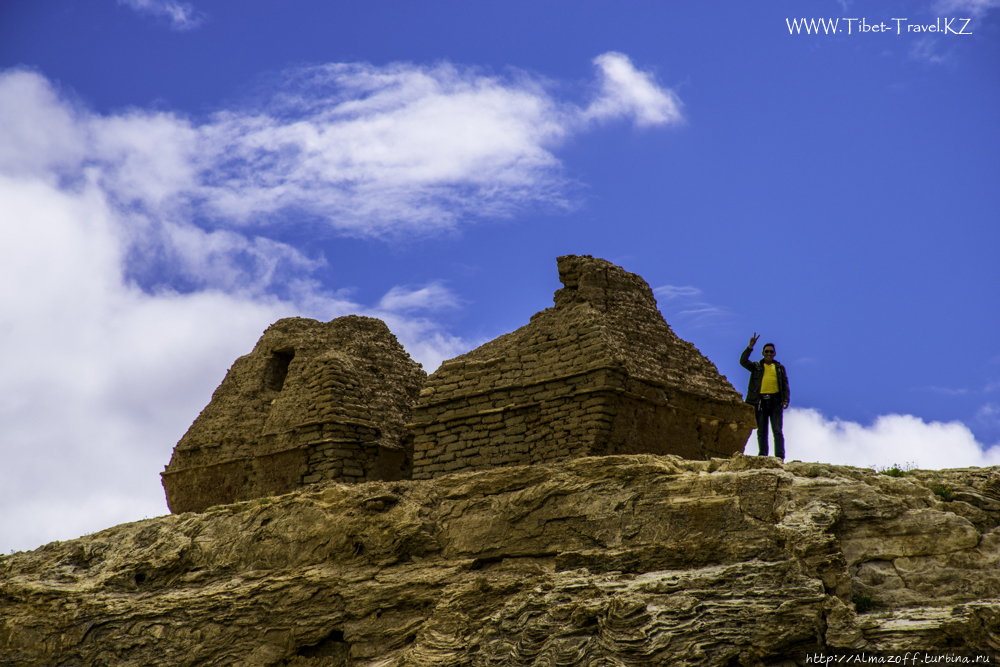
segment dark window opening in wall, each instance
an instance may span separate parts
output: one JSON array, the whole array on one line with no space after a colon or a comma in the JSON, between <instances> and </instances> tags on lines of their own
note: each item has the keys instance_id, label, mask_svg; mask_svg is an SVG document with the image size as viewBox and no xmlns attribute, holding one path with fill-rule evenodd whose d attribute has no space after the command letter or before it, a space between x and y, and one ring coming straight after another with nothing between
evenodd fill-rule
<instances>
[{"instance_id":1,"label":"dark window opening in wall","mask_svg":"<svg viewBox=\"0 0 1000 667\"><path fill-rule=\"evenodd\" d=\"M273 391L281 391L287 376L289 366L294 356L294 351L274 351L268 360L265 369L264 381L265 389Z\"/></svg>"}]
</instances>

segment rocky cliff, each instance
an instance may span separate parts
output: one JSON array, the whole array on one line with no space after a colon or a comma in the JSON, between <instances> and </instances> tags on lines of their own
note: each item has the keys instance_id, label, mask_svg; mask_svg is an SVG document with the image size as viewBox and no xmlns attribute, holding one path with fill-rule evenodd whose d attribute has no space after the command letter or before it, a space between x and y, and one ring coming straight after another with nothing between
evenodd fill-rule
<instances>
[{"instance_id":1,"label":"rocky cliff","mask_svg":"<svg viewBox=\"0 0 1000 667\"><path fill-rule=\"evenodd\" d=\"M466 472L425 480L344 484L327 481L283 495L133 523L0 559L0 666L172 665L281 667L495 665L803 665L810 651L850 648L870 650L1000 649L1000 474L991 468L887 475L864 469L746 457L694 461L672 456L636 455L571 459L557 463Z\"/></svg>"}]
</instances>

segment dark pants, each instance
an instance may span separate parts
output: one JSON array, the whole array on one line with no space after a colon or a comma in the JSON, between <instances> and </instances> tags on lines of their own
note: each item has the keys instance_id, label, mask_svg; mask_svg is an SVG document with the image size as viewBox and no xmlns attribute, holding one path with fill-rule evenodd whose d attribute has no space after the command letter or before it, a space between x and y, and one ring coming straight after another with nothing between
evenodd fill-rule
<instances>
[{"instance_id":1,"label":"dark pants","mask_svg":"<svg viewBox=\"0 0 1000 667\"><path fill-rule=\"evenodd\" d=\"M768 456L768 440L767 429L769 420L774 437L775 449L775 456L784 459L784 440L782 432L782 407L780 394L761 394L756 408L757 436L760 456Z\"/></svg>"}]
</instances>

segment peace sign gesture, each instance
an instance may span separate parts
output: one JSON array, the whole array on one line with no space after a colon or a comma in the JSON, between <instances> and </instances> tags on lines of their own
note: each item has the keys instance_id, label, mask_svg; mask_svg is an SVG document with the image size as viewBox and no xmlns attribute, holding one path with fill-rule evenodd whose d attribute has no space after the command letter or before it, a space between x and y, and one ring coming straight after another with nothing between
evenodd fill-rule
<instances>
[{"instance_id":1,"label":"peace sign gesture","mask_svg":"<svg viewBox=\"0 0 1000 667\"><path fill-rule=\"evenodd\" d=\"M751 350L752 349L754 348L755 344L759 337L755 332L751 338L748 346Z\"/></svg>"}]
</instances>

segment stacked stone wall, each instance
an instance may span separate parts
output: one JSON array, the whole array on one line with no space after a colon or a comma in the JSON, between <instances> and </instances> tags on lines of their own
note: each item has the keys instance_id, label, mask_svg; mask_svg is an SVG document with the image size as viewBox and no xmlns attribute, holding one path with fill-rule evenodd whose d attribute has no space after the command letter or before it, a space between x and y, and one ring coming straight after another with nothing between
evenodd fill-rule
<instances>
[{"instance_id":1,"label":"stacked stone wall","mask_svg":"<svg viewBox=\"0 0 1000 667\"><path fill-rule=\"evenodd\" d=\"M663 389L629 380L619 369L607 368L496 392L431 405L421 404L418 414L422 421L409 425L414 432L414 479L426 479L455 471L540 463L571 457L641 453L674 454L695 460L728 455L745 444L748 432L736 413L723 418L726 406L701 406L701 412L681 406L694 401L692 397L677 397L676 404L665 398ZM649 394L661 394L659 399Z\"/></svg>"},{"instance_id":2,"label":"stacked stone wall","mask_svg":"<svg viewBox=\"0 0 1000 667\"><path fill-rule=\"evenodd\" d=\"M696 409L682 407L693 402L675 393L672 400L650 398L645 396L623 391L614 407L615 419L612 428L610 454L672 454L695 460L717 457L724 458L743 448L749 435L746 425L739 415L731 414L728 419L722 417L728 412L725 405L701 405Z\"/></svg>"},{"instance_id":3,"label":"stacked stone wall","mask_svg":"<svg viewBox=\"0 0 1000 667\"><path fill-rule=\"evenodd\" d=\"M417 423L410 426L414 431L414 479L425 479L453 471L480 469L505 465L539 463L569 457L587 456L602 452L612 430L614 411L610 406L616 399L616 394L608 387L621 382L620 374L612 370L594 370L527 385L512 385L506 390L482 393L447 402L421 405Z\"/></svg>"},{"instance_id":4,"label":"stacked stone wall","mask_svg":"<svg viewBox=\"0 0 1000 667\"><path fill-rule=\"evenodd\" d=\"M606 366L601 324L589 312L581 311L561 321L544 312L535 317L538 326L527 326L476 349L479 357L466 355L447 362L429 377L413 415L414 478L423 479L453 471L549 461L570 456L590 456L594 441L604 441L611 428L611 416L603 405L609 398L601 395L617 372ZM492 351L499 356L482 359Z\"/></svg>"},{"instance_id":5,"label":"stacked stone wall","mask_svg":"<svg viewBox=\"0 0 1000 667\"><path fill-rule=\"evenodd\" d=\"M355 482L409 478L412 460L405 429L411 408L426 377L380 320L350 316L325 323L299 318L282 319L266 331L252 353L237 360L209 404L175 448L171 462L161 476L172 512L201 511L210 506L288 492L305 484L327 481Z\"/></svg>"},{"instance_id":6,"label":"stacked stone wall","mask_svg":"<svg viewBox=\"0 0 1000 667\"><path fill-rule=\"evenodd\" d=\"M162 478L172 512L198 510L214 505L290 491L304 484L428 478L457 471L546 462L572 457L639 453L674 454L697 460L741 451L753 426L753 412L711 362L691 344L677 337L658 311L653 293L642 278L598 258L569 256L558 258L561 287L554 295L554 306L535 314L527 325L445 363L429 379L406 353L382 321L350 315L325 324L300 318L281 319L266 331L252 353L236 361L210 403L179 442Z\"/></svg>"},{"instance_id":7,"label":"stacked stone wall","mask_svg":"<svg viewBox=\"0 0 1000 667\"><path fill-rule=\"evenodd\" d=\"M642 453L675 454L694 459L729 455L742 449L752 427L752 415L735 390L691 344L678 338L659 314L652 291L641 278L607 262L588 257L559 257L560 279L565 287L555 292L555 306L535 314L529 324L442 365L428 380L413 414L414 479L426 479L451 472L517 464L530 464L570 457Z\"/></svg>"}]
</instances>

